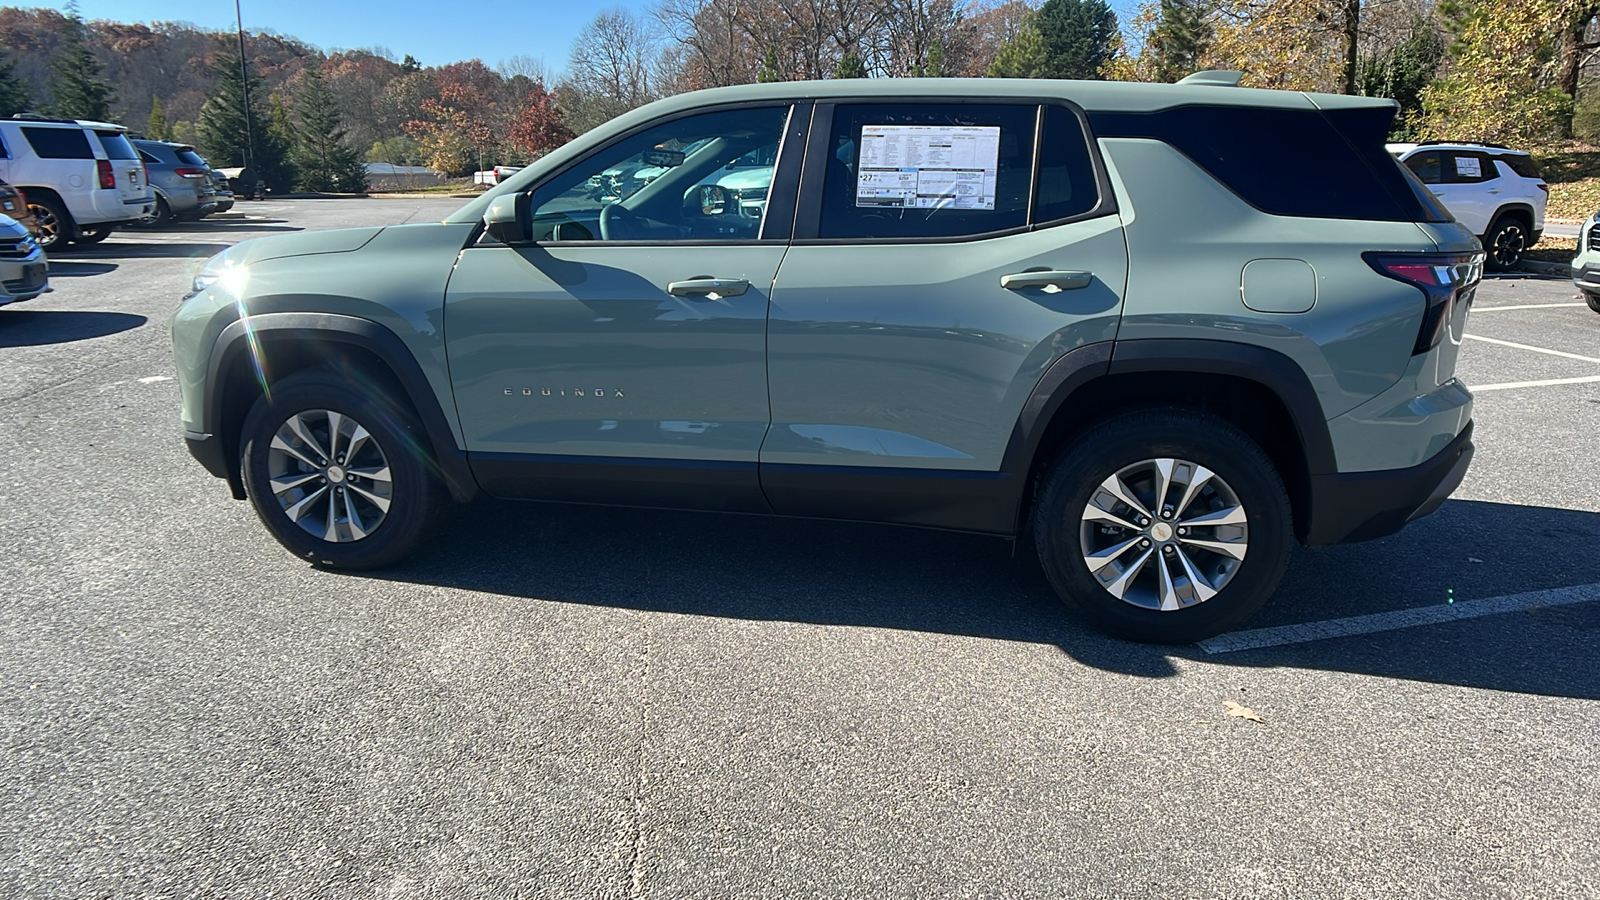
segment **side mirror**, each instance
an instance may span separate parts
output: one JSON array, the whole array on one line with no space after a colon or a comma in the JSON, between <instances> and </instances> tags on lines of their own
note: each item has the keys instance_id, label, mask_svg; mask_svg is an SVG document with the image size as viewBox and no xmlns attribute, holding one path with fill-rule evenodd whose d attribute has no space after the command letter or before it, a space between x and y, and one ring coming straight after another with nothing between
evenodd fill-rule
<instances>
[{"instance_id":1,"label":"side mirror","mask_svg":"<svg viewBox=\"0 0 1600 900\"><path fill-rule=\"evenodd\" d=\"M700 188L699 201L702 215L709 216L723 215L727 211L728 203L728 193L723 187L716 185L705 185Z\"/></svg>"},{"instance_id":2,"label":"side mirror","mask_svg":"<svg viewBox=\"0 0 1600 900\"><path fill-rule=\"evenodd\" d=\"M500 196L492 200L483 217L487 234L494 240L507 244L527 243L530 225L529 206L529 196L525 192Z\"/></svg>"}]
</instances>

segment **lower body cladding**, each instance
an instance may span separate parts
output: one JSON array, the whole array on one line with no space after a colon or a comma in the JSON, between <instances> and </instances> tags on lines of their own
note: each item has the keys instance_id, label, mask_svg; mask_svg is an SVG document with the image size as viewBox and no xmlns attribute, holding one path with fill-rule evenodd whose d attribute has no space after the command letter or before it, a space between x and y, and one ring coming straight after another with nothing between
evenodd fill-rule
<instances>
[{"instance_id":1,"label":"lower body cladding","mask_svg":"<svg viewBox=\"0 0 1600 900\"><path fill-rule=\"evenodd\" d=\"M905 468L827 466L540 455L470 453L467 460L481 489L497 498L742 513L876 522L989 534L1011 537L1020 532L1022 505L1029 479L1017 473ZM1376 472L1312 475L1304 508L1296 511L1302 543L1312 547L1370 540L1394 533L1409 522L1433 512L1463 480L1473 453L1470 424L1435 457L1414 468Z\"/></svg>"}]
</instances>

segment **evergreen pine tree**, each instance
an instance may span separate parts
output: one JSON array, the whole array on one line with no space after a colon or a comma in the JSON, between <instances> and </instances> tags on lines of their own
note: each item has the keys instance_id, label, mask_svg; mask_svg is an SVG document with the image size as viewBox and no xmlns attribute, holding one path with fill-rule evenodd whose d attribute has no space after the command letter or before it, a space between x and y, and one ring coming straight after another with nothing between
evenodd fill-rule
<instances>
[{"instance_id":1,"label":"evergreen pine tree","mask_svg":"<svg viewBox=\"0 0 1600 900\"><path fill-rule=\"evenodd\" d=\"M783 80L779 71L775 48L769 46L766 50L758 69L757 78L757 83L771 83Z\"/></svg>"},{"instance_id":2,"label":"evergreen pine tree","mask_svg":"<svg viewBox=\"0 0 1600 900\"><path fill-rule=\"evenodd\" d=\"M999 50L988 71L989 77L1008 78L1046 78L1049 64L1048 54L1040 33L1031 20L1024 24L1015 37L1005 43Z\"/></svg>"},{"instance_id":3,"label":"evergreen pine tree","mask_svg":"<svg viewBox=\"0 0 1600 900\"><path fill-rule=\"evenodd\" d=\"M867 78L868 74L863 60L853 51L847 51L837 64L834 75L835 78Z\"/></svg>"},{"instance_id":4,"label":"evergreen pine tree","mask_svg":"<svg viewBox=\"0 0 1600 900\"><path fill-rule=\"evenodd\" d=\"M293 177L285 158L287 149L273 132L263 106L268 93L260 79L252 73L249 77L249 118L248 128L245 116L245 80L237 53L227 53L219 58L214 68L218 81L212 96L202 108L197 123L200 150L215 165L222 167L252 165L261 179L274 191L288 191L292 186Z\"/></svg>"},{"instance_id":5,"label":"evergreen pine tree","mask_svg":"<svg viewBox=\"0 0 1600 900\"><path fill-rule=\"evenodd\" d=\"M1100 79L1102 67L1114 57L1119 31L1116 16L1105 0L1047 0L1034 15L1034 22L1044 46L1046 60L1043 74L1038 77L1073 79Z\"/></svg>"},{"instance_id":6,"label":"evergreen pine tree","mask_svg":"<svg viewBox=\"0 0 1600 900\"><path fill-rule=\"evenodd\" d=\"M299 118L299 127L292 157L297 174L298 189L309 191L358 193L366 190L366 170L357 153L345 144L346 130L342 124L336 102L316 67L305 71L305 81L299 94L296 108Z\"/></svg>"},{"instance_id":7,"label":"evergreen pine tree","mask_svg":"<svg viewBox=\"0 0 1600 900\"><path fill-rule=\"evenodd\" d=\"M100 78L101 69L87 43L87 33L75 2L69 2L61 31L61 43L50 66L51 76L50 88L53 98L52 112L60 117L104 121L110 118L114 91L108 83Z\"/></svg>"},{"instance_id":8,"label":"evergreen pine tree","mask_svg":"<svg viewBox=\"0 0 1600 900\"><path fill-rule=\"evenodd\" d=\"M1155 59L1155 76L1162 82L1174 82L1198 70L1201 58L1211 43L1214 32L1208 19L1209 5L1208 0L1160 0L1158 21L1149 38L1148 46Z\"/></svg>"},{"instance_id":9,"label":"evergreen pine tree","mask_svg":"<svg viewBox=\"0 0 1600 900\"><path fill-rule=\"evenodd\" d=\"M171 134L158 96L152 95L152 106L145 131L146 137L152 140L166 141L171 139Z\"/></svg>"},{"instance_id":10,"label":"evergreen pine tree","mask_svg":"<svg viewBox=\"0 0 1600 900\"><path fill-rule=\"evenodd\" d=\"M32 104L31 90L14 74L15 60L2 60L0 64L0 117L8 118L18 113L27 111Z\"/></svg>"}]
</instances>

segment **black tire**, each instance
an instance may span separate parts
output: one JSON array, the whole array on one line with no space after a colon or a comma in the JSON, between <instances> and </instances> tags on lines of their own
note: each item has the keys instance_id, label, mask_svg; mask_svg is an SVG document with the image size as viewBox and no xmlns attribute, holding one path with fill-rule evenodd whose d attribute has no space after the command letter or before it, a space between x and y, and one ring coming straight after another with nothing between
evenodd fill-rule
<instances>
[{"instance_id":1,"label":"black tire","mask_svg":"<svg viewBox=\"0 0 1600 900\"><path fill-rule=\"evenodd\" d=\"M1497 217L1483 237L1483 244L1487 255L1486 266L1490 271L1507 271L1515 268L1522 260L1524 254L1529 247L1529 226L1520 216L1508 214Z\"/></svg>"},{"instance_id":2,"label":"black tire","mask_svg":"<svg viewBox=\"0 0 1600 900\"><path fill-rule=\"evenodd\" d=\"M38 239L40 246L48 252L53 249L60 250L76 237L77 231L74 221L63 205L53 197L35 192L27 197L27 206L39 224L40 232Z\"/></svg>"},{"instance_id":3,"label":"black tire","mask_svg":"<svg viewBox=\"0 0 1600 900\"><path fill-rule=\"evenodd\" d=\"M359 390L326 369L301 372L273 385L270 403L264 396L253 406L241 430L241 471L246 492L256 512L271 534L289 551L319 567L349 570L375 569L391 565L408 555L422 540L447 499L428 452L425 431L408 409L376 391ZM316 416L315 411L332 411L364 426L387 466L392 490L387 511L365 536L336 542L314 534L291 518L271 487L273 459L281 463L285 456L272 450L273 437L292 418L301 414ZM328 481L339 477L324 468L321 482L329 500L318 506L314 499L306 508L320 519L335 495ZM368 519L377 507L366 506ZM326 447L325 431L320 437Z\"/></svg>"},{"instance_id":4,"label":"black tire","mask_svg":"<svg viewBox=\"0 0 1600 900\"><path fill-rule=\"evenodd\" d=\"M1600 313L1600 294L1584 291L1584 297L1590 309L1596 313Z\"/></svg>"},{"instance_id":5,"label":"black tire","mask_svg":"<svg viewBox=\"0 0 1600 900\"><path fill-rule=\"evenodd\" d=\"M1079 436L1049 471L1033 514L1032 526L1037 553L1046 576L1059 595L1097 629L1125 639L1154 643L1191 643L1226 631L1249 619L1273 593L1286 568L1292 545L1292 515L1285 489L1269 457L1245 434L1221 419L1195 410L1151 408L1120 414L1097 423ZM1084 512L1099 493L1101 484L1126 467L1160 458L1187 460L1212 470L1244 508L1249 546L1215 596L1168 612L1120 599L1100 583L1083 558ZM1160 573L1146 564L1136 578L1159 579ZM1150 558L1159 566L1169 565L1152 545Z\"/></svg>"},{"instance_id":6,"label":"black tire","mask_svg":"<svg viewBox=\"0 0 1600 900\"><path fill-rule=\"evenodd\" d=\"M153 227L162 227L168 225L176 218L172 212L170 206L164 198L158 196L156 199L155 208L149 217L143 220L143 224Z\"/></svg>"},{"instance_id":7,"label":"black tire","mask_svg":"<svg viewBox=\"0 0 1600 900\"><path fill-rule=\"evenodd\" d=\"M114 232L114 226L104 225L81 230L74 239L74 243L85 244L97 244L107 239Z\"/></svg>"}]
</instances>

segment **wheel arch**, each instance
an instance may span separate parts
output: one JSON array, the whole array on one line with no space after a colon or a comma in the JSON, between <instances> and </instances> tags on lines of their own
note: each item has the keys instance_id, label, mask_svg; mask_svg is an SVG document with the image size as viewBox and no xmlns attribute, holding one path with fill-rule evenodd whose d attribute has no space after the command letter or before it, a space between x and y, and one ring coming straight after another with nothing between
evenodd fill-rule
<instances>
[{"instance_id":1,"label":"wheel arch","mask_svg":"<svg viewBox=\"0 0 1600 900\"><path fill-rule=\"evenodd\" d=\"M19 184L11 185L22 192L27 203L34 202L36 197L42 197L53 201L57 206L60 212L65 218L66 233L62 235L63 239L70 241L78 233L79 228L70 208L58 191L46 186L31 186Z\"/></svg>"},{"instance_id":2,"label":"wheel arch","mask_svg":"<svg viewBox=\"0 0 1600 900\"><path fill-rule=\"evenodd\" d=\"M1194 339L1151 339L1090 344L1067 353L1051 366L1024 407L1005 454L1002 470L1021 476L1022 494L1016 511L1018 532L1027 521L1044 473L1076 436L1100 419L1133 406L1175 406L1199 409L1223 418L1249 435L1273 459L1290 497L1296 536L1304 542L1311 522L1311 475L1337 471L1332 444L1319 399L1306 375L1289 357L1268 348L1234 342Z\"/></svg>"},{"instance_id":3,"label":"wheel arch","mask_svg":"<svg viewBox=\"0 0 1600 900\"><path fill-rule=\"evenodd\" d=\"M236 499L245 497L239 470L240 432L246 416L266 385L308 368L334 367L406 404L422 423L439 476L455 499L464 501L477 494L477 486L439 400L410 350L393 331L368 319L327 313L270 313L234 321L218 335L209 360L202 404L203 428L217 439L226 469L225 476Z\"/></svg>"},{"instance_id":4,"label":"wheel arch","mask_svg":"<svg viewBox=\"0 0 1600 900\"><path fill-rule=\"evenodd\" d=\"M1531 204L1523 202L1512 202L1500 206L1490 218L1484 238L1494 229L1494 225L1507 216L1515 216L1522 219L1527 229L1532 232L1535 221L1535 210Z\"/></svg>"}]
</instances>

